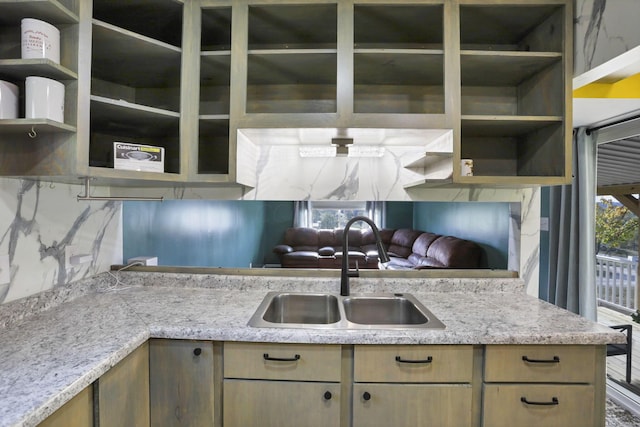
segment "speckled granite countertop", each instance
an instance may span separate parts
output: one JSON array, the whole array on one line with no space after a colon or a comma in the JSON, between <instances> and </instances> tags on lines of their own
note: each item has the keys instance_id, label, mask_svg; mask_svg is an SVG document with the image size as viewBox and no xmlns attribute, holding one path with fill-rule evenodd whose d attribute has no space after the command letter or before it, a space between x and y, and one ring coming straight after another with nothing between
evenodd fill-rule
<instances>
[{"instance_id":1,"label":"speckled granite countertop","mask_svg":"<svg viewBox=\"0 0 640 427\"><path fill-rule=\"evenodd\" d=\"M51 292L47 296L0 306L0 355L0 426L35 426L149 338L198 339L207 340L302 343L369 344L601 344L624 341L624 335L526 295L519 279L352 279L352 293L383 292L410 292L447 326L444 330L415 329L407 330L339 330L252 328L246 324L268 291L277 290L339 293L339 279L327 278L256 277L120 272L118 282L105 274L75 287Z\"/></svg>"}]
</instances>

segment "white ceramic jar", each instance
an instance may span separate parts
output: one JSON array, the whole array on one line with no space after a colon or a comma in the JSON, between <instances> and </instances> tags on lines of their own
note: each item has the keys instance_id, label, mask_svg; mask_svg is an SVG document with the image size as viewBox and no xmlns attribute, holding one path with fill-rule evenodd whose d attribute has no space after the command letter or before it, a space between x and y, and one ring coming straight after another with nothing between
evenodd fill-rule
<instances>
[{"instance_id":1,"label":"white ceramic jar","mask_svg":"<svg viewBox=\"0 0 640 427\"><path fill-rule=\"evenodd\" d=\"M0 80L0 119L14 119L18 118L19 98L19 89L17 85L9 82Z\"/></svg>"},{"instance_id":2,"label":"white ceramic jar","mask_svg":"<svg viewBox=\"0 0 640 427\"><path fill-rule=\"evenodd\" d=\"M22 53L22 58L27 59L40 58L49 59L60 64L60 32L55 26L43 21L31 18L24 18L21 22L21 29L22 35L21 39Z\"/></svg>"},{"instance_id":3,"label":"white ceramic jar","mask_svg":"<svg viewBox=\"0 0 640 427\"><path fill-rule=\"evenodd\" d=\"M64 109L65 87L61 82L43 77L31 76L26 78L25 89L25 118L49 119L64 123Z\"/></svg>"}]
</instances>

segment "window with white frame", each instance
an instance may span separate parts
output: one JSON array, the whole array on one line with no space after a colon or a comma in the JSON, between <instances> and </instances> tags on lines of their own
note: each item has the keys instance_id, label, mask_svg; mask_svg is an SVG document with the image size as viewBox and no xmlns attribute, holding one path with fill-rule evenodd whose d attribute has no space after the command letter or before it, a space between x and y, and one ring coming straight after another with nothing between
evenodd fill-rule
<instances>
[{"instance_id":1,"label":"window with white frame","mask_svg":"<svg viewBox=\"0 0 640 427\"><path fill-rule=\"evenodd\" d=\"M329 229L344 228L349 220L356 216L365 216L373 219L376 224L380 229L383 225L383 214L384 202L350 201L311 201L309 204L309 223L312 228L321 229ZM363 222L357 222L352 225L352 229L368 228L369 226Z\"/></svg>"}]
</instances>

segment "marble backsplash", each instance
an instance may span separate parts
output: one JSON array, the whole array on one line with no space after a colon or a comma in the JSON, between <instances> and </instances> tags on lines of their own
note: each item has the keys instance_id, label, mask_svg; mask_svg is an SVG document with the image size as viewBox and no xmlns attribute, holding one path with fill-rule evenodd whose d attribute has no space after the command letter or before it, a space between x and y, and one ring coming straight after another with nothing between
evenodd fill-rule
<instances>
[{"instance_id":1,"label":"marble backsplash","mask_svg":"<svg viewBox=\"0 0 640 427\"><path fill-rule=\"evenodd\" d=\"M95 202L77 201L76 196L85 190L82 186L31 180L1 178L0 183L0 256L8 256L10 267L10 283L0 283L0 303L11 301L90 277L108 270L110 265L122 262L121 202ZM77 265L68 264L64 253L72 249L76 255L90 255ZM92 195L98 195L107 189L95 188Z\"/></svg>"},{"instance_id":2,"label":"marble backsplash","mask_svg":"<svg viewBox=\"0 0 640 427\"><path fill-rule=\"evenodd\" d=\"M620 55L640 45L640 32L638 28L637 19L640 14L640 1L636 0L575 0L575 34L574 75L579 75Z\"/></svg>"}]
</instances>

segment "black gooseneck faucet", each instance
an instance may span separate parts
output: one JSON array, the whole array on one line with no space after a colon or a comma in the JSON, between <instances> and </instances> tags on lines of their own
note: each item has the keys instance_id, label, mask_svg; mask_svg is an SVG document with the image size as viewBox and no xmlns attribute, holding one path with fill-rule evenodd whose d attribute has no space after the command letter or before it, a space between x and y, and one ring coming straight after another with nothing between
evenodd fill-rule
<instances>
[{"instance_id":1,"label":"black gooseneck faucet","mask_svg":"<svg viewBox=\"0 0 640 427\"><path fill-rule=\"evenodd\" d=\"M378 229L374 222L367 217L361 216L355 216L347 222L343 232L342 253L341 283L340 294L342 296L348 296L350 293L349 277L359 277L359 272L356 265L356 271L349 271L349 254L348 233L352 224L358 221L362 221L368 224L371 228L374 234L376 240L376 244L378 248L379 268L383 269L386 263L390 262L390 259L385 249Z\"/></svg>"}]
</instances>

